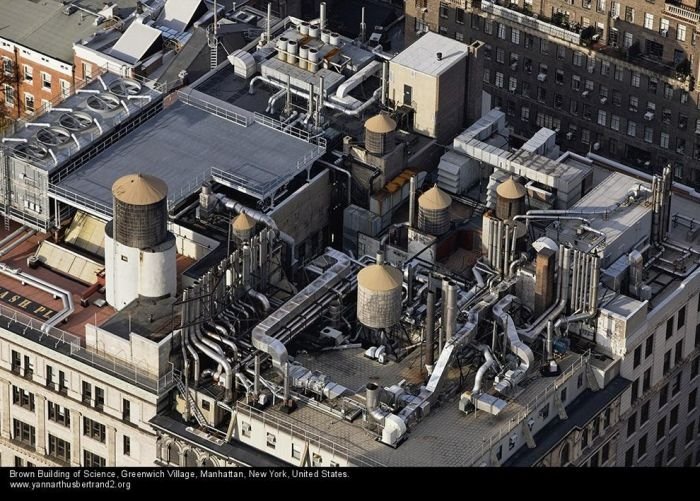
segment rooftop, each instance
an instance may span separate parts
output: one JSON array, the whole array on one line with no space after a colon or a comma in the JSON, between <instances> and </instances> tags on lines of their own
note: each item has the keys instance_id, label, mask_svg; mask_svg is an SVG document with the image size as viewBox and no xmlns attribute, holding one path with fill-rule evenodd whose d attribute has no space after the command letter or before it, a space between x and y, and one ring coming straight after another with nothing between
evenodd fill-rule
<instances>
[{"instance_id":1,"label":"rooftop","mask_svg":"<svg viewBox=\"0 0 700 501\"><path fill-rule=\"evenodd\" d=\"M466 57L468 53L468 45L452 39L430 32L425 34L394 58L391 62L424 74L434 76L439 76L458 62ZM442 58L436 57L439 52Z\"/></svg>"},{"instance_id":2,"label":"rooftop","mask_svg":"<svg viewBox=\"0 0 700 501\"><path fill-rule=\"evenodd\" d=\"M99 25L95 24L99 10L103 9L104 2L100 0L79 0L71 3L77 7L69 16L64 13L66 6L61 2L53 0L49 1L23 0L0 0L0 37L64 62L73 65L73 42L107 28L117 21L109 20ZM134 10L138 2L134 0L116 0L119 9L118 16L121 20Z\"/></svg>"},{"instance_id":3,"label":"rooftop","mask_svg":"<svg viewBox=\"0 0 700 501\"><path fill-rule=\"evenodd\" d=\"M193 91L181 92L177 101L90 161L79 170L60 182L61 189L98 202L111 208L111 185L120 177L134 172L136 158L143 172L162 179L167 185L169 199L173 204L188 195L211 174L220 182L245 193L261 198L270 196L299 173L304 171L322 152L319 146L275 129L272 121L269 126L254 119L253 114ZM203 162L201 154L202 150L208 152Z\"/></svg>"}]
</instances>

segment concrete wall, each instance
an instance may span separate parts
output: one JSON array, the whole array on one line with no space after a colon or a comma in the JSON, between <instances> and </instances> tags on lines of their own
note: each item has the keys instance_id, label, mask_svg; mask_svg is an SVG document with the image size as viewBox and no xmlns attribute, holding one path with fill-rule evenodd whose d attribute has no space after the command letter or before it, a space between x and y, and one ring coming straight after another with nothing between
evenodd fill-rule
<instances>
[{"instance_id":1,"label":"concrete wall","mask_svg":"<svg viewBox=\"0 0 700 501\"><path fill-rule=\"evenodd\" d=\"M168 226L169 231L175 235L176 239L176 245L177 253L184 256L197 260L201 259L214 250L221 244L217 241L190 229L170 222Z\"/></svg>"}]
</instances>

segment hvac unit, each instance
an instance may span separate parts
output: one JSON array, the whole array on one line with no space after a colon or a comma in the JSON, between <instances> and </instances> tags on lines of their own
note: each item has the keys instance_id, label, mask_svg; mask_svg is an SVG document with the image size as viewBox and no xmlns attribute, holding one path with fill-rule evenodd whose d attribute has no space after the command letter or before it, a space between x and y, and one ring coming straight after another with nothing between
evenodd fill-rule
<instances>
[{"instance_id":1,"label":"hvac unit","mask_svg":"<svg viewBox=\"0 0 700 501\"><path fill-rule=\"evenodd\" d=\"M574 133L572 132L567 132L566 135L566 139L568 140L572 140L574 137Z\"/></svg>"},{"instance_id":2,"label":"hvac unit","mask_svg":"<svg viewBox=\"0 0 700 501\"><path fill-rule=\"evenodd\" d=\"M606 104L607 102L607 97L603 97L600 99L600 103L602 104Z\"/></svg>"},{"instance_id":3,"label":"hvac unit","mask_svg":"<svg viewBox=\"0 0 700 501\"><path fill-rule=\"evenodd\" d=\"M592 146L592 147L594 151L598 151L599 150L601 145L600 144L599 142L595 142Z\"/></svg>"},{"instance_id":4,"label":"hvac unit","mask_svg":"<svg viewBox=\"0 0 700 501\"><path fill-rule=\"evenodd\" d=\"M654 116L654 112L648 111L644 114L644 119L648 121L649 121L653 120Z\"/></svg>"},{"instance_id":5,"label":"hvac unit","mask_svg":"<svg viewBox=\"0 0 700 501\"><path fill-rule=\"evenodd\" d=\"M546 73L539 73L537 77L538 81L543 82L545 81L547 77Z\"/></svg>"}]
</instances>

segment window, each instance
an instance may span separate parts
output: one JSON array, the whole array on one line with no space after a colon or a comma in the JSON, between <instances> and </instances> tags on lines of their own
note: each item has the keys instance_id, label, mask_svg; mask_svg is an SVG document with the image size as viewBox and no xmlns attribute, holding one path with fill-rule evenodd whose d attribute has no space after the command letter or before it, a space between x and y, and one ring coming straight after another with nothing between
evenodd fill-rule
<instances>
[{"instance_id":1,"label":"window","mask_svg":"<svg viewBox=\"0 0 700 501\"><path fill-rule=\"evenodd\" d=\"M123 437L123 455L126 456L130 456L131 454L131 448L130 437L129 437L125 435Z\"/></svg>"},{"instance_id":2,"label":"window","mask_svg":"<svg viewBox=\"0 0 700 501\"><path fill-rule=\"evenodd\" d=\"M669 144L670 136L669 134L665 132L661 132L660 137L660 147L667 149L669 148Z\"/></svg>"},{"instance_id":3,"label":"window","mask_svg":"<svg viewBox=\"0 0 700 501\"><path fill-rule=\"evenodd\" d=\"M579 67L583 66L583 65L585 61L585 55L579 51L575 51L573 54L573 65Z\"/></svg>"},{"instance_id":4,"label":"window","mask_svg":"<svg viewBox=\"0 0 700 501\"><path fill-rule=\"evenodd\" d=\"M559 85L563 85L564 81L564 71L559 69L557 69L555 73L555 82Z\"/></svg>"},{"instance_id":5,"label":"window","mask_svg":"<svg viewBox=\"0 0 700 501\"><path fill-rule=\"evenodd\" d=\"M632 121L628 121L627 128L627 135L632 136L632 137L636 136L636 123Z\"/></svg>"},{"instance_id":6,"label":"window","mask_svg":"<svg viewBox=\"0 0 700 501\"><path fill-rule=\"evenodd\" d=\"M653 334L646 339L645 346L645 352L644 357L645 359L649 357L653 352Z\"/></svg>"},{"instance_id":7,"label":"window","mask_svg":"<svg viewBox=\"0 0 700 501\"><path fill-rule=\"evenodd\" d=\"M640 412L640 428L649 421L650 401L646 401L642 406Z\"/></svg>"},{"instance_id":8,"label":"window","mask_svg":"<svg viewBox=\"0 0 700 501\"><path fill-rule=\"evenodd\" d=\"M642 378L642 395L646 393L651 387L651 367L648 368L648 369L644 371L644 375Z\"/></svg>"},{"instance_id":9,"label":"window","mask_svg":"<svg viewBox=\"0 0 700 501\"><path fill-rule=\"evenodd\" d=\"M514 77L510 77L509 80L509 91L513 92L514 93L517 89L517 79Z\"/></svg>"},{"instance_id":10,"label":"window","mask_svg":"<svg viewBox=\"0 0 700 501\"><path fill-rule=\"evenodd\" d=\"M623 81L624 75L624 71L623 67L620 66L615 64L614 75L615 80L619 81Z\"/></svg>"},{"instance_id":11,"label":"window","mask_svg":"<svg viewBox=\"0 0 700 501\"><path fill-rule=\"evenodd\" d=\"M520 41L520 30L516 29L517 28L512 28L511 33L511 42L514 44L519 45Z\"/></svg>"},{"instance_id":12,"label":"window","mask_svg":"<svg viewBox=\"0 0 700 501\"><path fill-rule=\"evenodd\" d=\"M669 420L669 431L673 430L674 427L677 426L678 422L679 405L677 405L671 410Z\"/></svg>"},{"instance_id":13,"label":"window","mask_svg":"<svg viewBox=\"0 0 700 501\"><path fill-rule=\"evenodd\" d=\"M560 393L560 398L561 402L566 402L567 398L567 388L563 388Z\"/></svg>"},{"instance_id":14,"label":"window","mask_svg":"<svg viewBox=\"0 0 700 501\"><path fill-rule=\"evenodd\" d=\"M58 392L65 395L67 394L68 389L66 385L65 375L64 371L59 371Z\"/></svg>"},{"instance_id":15,"label":"window","mask_svg":"<svg viewBox=\"0 0 700 501\"><path fill-rule=\"evenodd\" d=\"M48 419L55 422L67 427L70 426L70 412L67 408L63 408L59 405L49 401L48 404Z\"/></svg>"},{"instance_id":16,"label":"window","mask_svg":"<svg viewBox=\"0 0 700 501\"><path fill-rule=\"evenodd\" d=\"M671 395L672 399L676 395L677 395L681 388L681 378L682 374L680 371L674 378L671 389Z\"/></svg>"},{"instance_id":17,"label":"window","mask_svg":"<svg viewBox=\"0 0 700 501\"><path fill-rule=\"evenodd\" d=\"M546 89L545 89L542 87L538 87L537 90L537 100L544 103L546 100Z\"/></svg>"},{"instance_id":18,"label":"window","mask_svg":"<svg viewBox=\"0 0 700 501\"><path fill-rule=\"evenodd\" d=\"M636 72L632 72L631 75L631 86L639 88L640 86L641 81L641 77L640 73Z\"/></svg>"},{"instance_id":19,"label":"window","mask_svg":"<svg viewBox=\"0 0 700 501\"><path fill-rule=\"evenodd\" d=\"M504 74L500 72L496 72L495 75L495 81L494 83L496 87L503 88L504 84Z\"/></svg>"},{"instance_id":20,"label":"window","mask_svg":"<svg viewBox=\"0 0 700 501\"><path fill-rule=\"evenodd\" d=\"M700 372L700 357L696 357L693 361L691 367L691 379L697 377L699 372ZM696 340L697 340L697 334L696 336ZM696 346L697 346L697 342L696 341Z\"/></svg>"},{"instance_id":21,"label":"window","mask_svg":"<svg viewBox=\"0 0 700 501\"><path fill-rule=\"evenodd\" d=\"M634 23L634 15L635 11L633 7L627 6L625 6L625 12L624 19L625 21L630 23Z\"/></svg>"},{"instance_id":22,"label":"window","mask_svg":"<svg viewBox=\"0 0 700 501\"><path fill-rule=\"evenodd\" d=\"M670 22L668 19L662 18L660 21L660 25L659 32L663 37L667 37L670 26Z\"/></svg>"},{"instance_id":23,"label":"window","mask_svg":"<svg viewBox=\"0 0 700 501\"><path fill-rule=\"evenodd\" d=\"M581 142L584 144L590 144L590 130L586 129L582 129L581 132Z\"/></svg>"},{"instance_id":24,"label":"window","mask_svg":"<svg viewBox=\"0 0 700 501\"><path fill-rule=\"evenodd\" d=\"M627 421L627 438L631 437L637 429L637 414L636 412L631 415Z\"/></svg>"},{"instance_id":25,"label":"window","mask_svg":"<svg viewBox=\"0 0 700 501\"><path fill-rule=\"evenodd\" d=\"M611 115L611 121L610 126L612 130L619 131L620 129L620 117L617 115Z\"/></svg>"},{"instance_id":26,"label":"window","mask_svg":"<svg viewBox=\"0 0 700 501\"><path fill-rule=\"evenodd\" d=\"M530 113L529 107L527 106L522 106L521 109L521 120L526 122L529 121Z\"/></svg>"},{"instance_id":27,"label":"window","mask_svg":"<svg viewBox=\"0 0 700 501\"><path fill-rule=\"evenodd\" d=\"M60 79L60 81L61 97L64 98L68 97L70 94L70 84L71 83L66 80Z\"/></svg>"},{"instance_id":28,"label":"window","mask_svg":"<svg viewBox=\"0 0 700 501\"><path fill-rule=\"evenodd\" d=\"M123 399L122 414L122 419L125 421L130 421L130 401L126 399Z\"/></svg>"},{"instance_id":29,"label":"window","mask_svg":"<svg viewBox=\"0 0 700 501\"><path fill-rule=\"evenodd\" d=\"M641 345L634 350L633 361L633 369L635 369L640 365L641 361Z\"/></svg>"},{"instance_id":30,"label":"window","mask_svg":"<svg viewBox=\"0 0 700 501\"><path fill-rule=\"evenodd\" d=\"M241 434L245 437L246 437L250 438L251 436L252 427L251 427L250 423L243 422L241 425Z\"/></svg>"},{"instance_id":31,"label":"window","mask_svg":"<svg viewBox=\"0 0 700 501\"><path fill-rule=\"evenodd\" d=\"M291 454L292 458L296 459L300 459L301 457L301 450L296 444L292 443L291 450Z\"/></svg>"},{"instance_id":32,"label":"window","mask_svg":"<svg viewBox=\"0 0 700 501\"><path fill-rule=\"evenodd\" d=\"M35 401L34 394L26 391L13 385L12 387L13 391L13 404L26 409L34 413L35 407Z\"/></svg>"},{"instance_id":33,"label":"window","mask_svg":"<svg viewBox=\"0 0 700 501\"><path fill-rule=\"evenodd\" d=\"M457 31L456 33L455 31L455 39L458 41L463 42L464 40L464 34L461 32Z\"/></svg>"},{"instance_id":34,"label":"window","mask_svg":"<svg viewBox=\"0 0 700 501\"><path fill-rule=\"evenodd\" d=\"M667 463L669 463L675 459L676 455L676 450L675 452L677 441L675 438L669 442L669 445L667 451Z\"/></svg>"},{"instance_id":35,"label":"window","mask_svg":"<svg viewBox=\"0 0 700 501\"><path fill-rule=\"evenodd\" d=\"M579 91L581 86L581 77L577 75L573 75L572 77L572 81L571 86L574 91Z\"/></svg>"},{"instance_id":36,"label":"window","mask_svg":"<svg viewBox=\"0 0 700 501\"><path fill-rule=\"evenodd\" d=\"M13 439L31 447L34 447L36 438L35 427L23 422L13 418Z\"/></svg>"},{"instance_id":37,"label":"window","mask_svg":"<svg viewBox=\"0 0 700 501\"><path fill-rule=\"evenodd\" d=\"M504 49L496 47L496 62L501 63L499 64L504 64L505 60L505 53Z\"/></svg>"},{"instance_id":38,"label":"window","mask_svg":"<svg viewBox=\"0 0 700 501\"><path fill-rule=\"evenodd\" d=\"M106 463L105 459L87 450L84 450L83 460L84 462L83 466L88 467L104 467Z\"/></svg>"},{"instance_id":39,"label":"window","mask_svg":"<svg viewBox=\"0 0 700 501\"><path fill-rule=\"evenodd\" d=\"M626 451L625 456L625 466L632 466L634 462L634 446L632 446Z\"/></svg>"},{"instance_id":40,"label":"window","mask_svg":"<svg viewBox=\"0 0 700 501\"><path fill-rule=\"evenodd\" d=\"M488 83L490 82L490 72L488 69L484 69L483 74L483 82Z\"/></svg>"},{"instance_id":41,"label":"window","mask_svg":"<svg viewBox=\"0 0 700 501\"><path fill-rule=\"evenodd\" d=\"M549 54L549 44L548 40L542 39L540 41L540 52L543 54Z\"/></svg>"},{"instance_id":42,"label":"window","mask_svg":"<svg viewBox=\"0 0 700 501\"><path fill-rule=\"evenodd\" d=\"M676 344L674 361L676 365L682 360L683 356L683 339L680 339Z\"/></svg>"},{"instance_id":43,"label":"window","mask_svg":"<svg viewBox=\"0 0 700 501\"><path fill-rule=\"evenodd\" d=\"M640 459L647 454L647 434L644 434L640 439L638 443L638 458Z\"/></svg>"},{"instance_id":44,"label":"window","mask_svg":"<svg viewBox=\"0 0 700 501\"><path fill-rule=\"evenodd\" d=\"M276 436L273 434L268 432L267 435L267 447L273 449L275 449L276 445Z\"/></svg>"},{"instance_id":45,"label":"window","mask_svg":"<svg viewBox=\"0 0 700 501\"><path fill-rule=\"evenodd\" d=\"M92 398L91 384L83 380L82 385L82 402L90 406Z\"/></svg>"},{"instance_id":46,"label":"window","mask_svg":"<svg viewBox=\"0 0 700 501\"><path fill-rule=\"evenodd\" d=\"M633 34L629 32L625 32L624 34L623 43L624 48L628 49L632 47L633 43Z\"/></svg>"},{"instance_id":47,"label":"window","mask_svg":"<svg viewBox=\"0 0 700 501\"><path fill-rule=\"evenodd\" d=\"M31 94L27 93L26 92L24 96L25 108L26 112L31 113L35 112L35 103L34 98Z\"/></svg>"},{"instance_id":48,"label":"window","mask_svg":"<svg viewBox=\"0 0 700 501\"><path fill-rule=\"evenodd\" d=\"M653 15L649 13L645 13L644 22L644 27L647 29L653 30L654 21L654 17Z\"/></svg>"},{"instance_id":49,"label":"window","mask_svg":"<svg viewBox=\"0 0 700 501\"><path fill-rule=\"evenodd\" d=\"M95 402L94 407L99 410L102 410L104 405L104 390L101 388L96 386L95 389Z\"/></svg>"},{"instance_id":50,"label":"window","mask_svg":"<svg viewBox=\"0 0 700 501\"><path fill-rule=\"evenodd\" d=\"M694 388L688 395L688 413L692 412L696 407L697 401L696 403L697 395L697 388Z\"/></svg>"},{"instance_id":51,"label":"window","mask_svg":"<svg viewBox=\"0 0 700 501\"><path fill-rule=\"evenodd\" d=\"M568 442L567 442L562 446L560 454L560 466L567 466L570 462L570 447Z\"/></svg>"},{"instance_id":52,"label":"window","mask_svg":"<svg viewBox=\"0 0 700 501\"><path fill-rule=\"evenodd\" d=\"M685 320L686 308L684 305L679 311L678 315L677 324L677 329L681 329L685 324Z\"/></svg>"},{"instance_id":53,"label":"window","mask_svg":"<svg viewBox=\"0 0 700 501\"><path fill-rule=\"evenodd\" d=\"M688 425L686 429L686 438L685 440L686 446L694 441L695 430L694 428L695 422L693 421L688 424Z\"/></svg>"},{"instance_id":54,"label":"window","mask_svg":"<svg viewBox=\"0 0 700 501\"><path fill-rule=\"evenodd\" d=\"M562 45L557 45L556 48L557 58L562 60L566 58L566 47Z\"/></svg>"},{"instance_id":55,"label":"window","mask_svg":"<svg viewBox=\"0 0 700 501\"><path fill-rule=\"evenodd\" d=\"M6 57L2 57L2 65L3 73L6 75L11 76L13 73L13 69L14 65L12 60Z\"/></svg>"},{"instance_id":56,"label":"window","mask_svg":"<svg viewBox=\"0 0 700 501\"><path fill-rule=\"evenodd\" d=\"M83 417L83 435L91 438L97 441L104 443L105 441L105 426L102 424L92 420L86 417Z\"/></svg>"},{"instance_id":57,"label":"window","mask_svg":"<svg viewBox=\"0 0 700 501\"><path fill-rule=\"evenodd\" d=\"M71 445L72 444L50 434L48 436L48 455L67 463L70 461L71 451Z\"/></svg>"},{"instance_id":58,"label":"window","mask_svg":"<svg viewBox=\"0 0 700 501\"><path fill-rule=\"evenodd\" d=\"M460 8L456 8L455 12L456 14L456 22L459 24L464 24L465 12L464 10Z\"/></svg>"},{"instance_id":59,"label":"window","mask_svg":"<svg viewBox=\"0 0 700 501\"><path fill-rule=\"evenodd\" d=\"M321 466L323 462L323 461L322 457L318 454L316 453L312 453L312 466Z\"/></svg>"},{"instance_id":60,"label":"window","mask_svg":"<svg viewBox=\"0 0 700 501\"><path fill-rule=\"evenodd\" d=\"M23 65L24 80L28 82L32 82L33 80L33 69L32 67L27 65Z\"/></svg>"},{"instance_id":61,"label":"window","mask_svg":"<svg viewBox=\"0 0 700 501\"><path fill-rule=\"evenodd\" d=\"M607 113L603 110L599 110L598 115L598 124L603 126L607 126Z\"/></svg>"},{"instance_id":62,"label":"window","mask_svg":"<svg viewBox=\"0 0 700 501\"><path fill-rule=\"evenodd\" d=\"M607 443L602 447L601 458L601 463L603 464L609 459L610 455L610 445L611 444Z\"/></svg>"},{"instance_id":63,"label":"window","mask_svg":"<svg viewBox=\"0 0 700 501\"><path fill-rule=\"evenodd\" d=\"M653 141L653 128L649 127L645 127L644 134L644 141L648 143L652 143Z\"/></svg>"},{"instance_id":64,"label":"window","mask_svg":"<svg viewBox=\"0 0 700 501\"><path fill-rule=\"evenodd\" d=\"M506 27L505 25L501 23L497 23L497 38L505 40L506 38Z\"/></svg>"},{"instance_id":65,"label":"window","mask_svg":"<svg viewBox=\"0 0 700 501\"><path fill-rule=\"evenodd\" d=\"M666 384L660 389L659 394L659 409L661 409L668 401L668 384Z\"/></svg>"},{"instance_id":66,"label":"window","mask_svg":"<svg viewBox=\"0 0 700 501\"><path fill-rule=\"evenodd\" d=\"M489 35L492 35L493 33L493 22L490 20L485 19L484 22L484 32Z\"/></svg>"},{"instance_id":67,"label":"window","mask_svg":"<svg viewBox=\"0 0 700 501\"><path fill-rule=\"evenodd\" d=\"M543 419L547 419L549 415L549 403L546 403L540 411L540 415Z\"/></svg>"},{"instance_id":68,"label":"window","mask_svg":"<svg viewBox=\"0 0 700 501\"><path fill-rule=\"evenodd\" d=\"M582 449L586 447L588 445L589 439L588 434L588 430L587 428L583 430L581 436L581 445Z\"/></svg>"},{"instance_id":69,"label":"window","mask_svg":"<svg viewBox=\"0 0 700 501\"><path fill-rule=\"evenodd\" d=\"M664 98L668 100L672 100L673 96L674 90L672 86L666 83L664 85Z\"/></svg>"},{"instance_id":70,"label":"window","mask_svg":"<svg viewBox=\"0 0 700 501\"><path fill-rule=\"evenodd\" d=\"M664 356L663 369L663 373L666 374L671 368L671 354L672 350L668 350L665 354Z\"/></svg>"},{"instance_id":71,"label":"window","mask_svg":"<svg viewBox=\"0 0 700 501\"><path fill-rule=\"evenodd\" d=\"M666 424L665 420L666 420L665 416L658 421L657 426L657 431L656 438L657 442L661 440L665 437Z\"/></svg>"},{"instance_id":72,"label":"window","mask_svg":"<svg viewBox=\"0 0 700 501\"><path fill-rule=\"evenodd\" d=\"M677 29L676 36L677 40L681 41L685 41L686 39L686 26L682 24L679 23Z\"/></svg>"},{"instance_id":73,"label":"window","mask_svg":"<svg viewBox=\"0 0 700 501\"><path fill-rule=\"evenodd\" d=\"M52 78L50 74L45 72L41 72L42 82L42 89L47 90L51 90L51 86Z\"/></svg>"},{"instance_id":74,"label":"window","mask_svg":"<svg viewBox=\"0 0 700 501\"><path fill-rule=\"evenodd\" d=\"M658 452L655 458L655 466L658 467L663 466L663 458L664 454L663 450L662 450Z\"/></svg>"}]
</instances>

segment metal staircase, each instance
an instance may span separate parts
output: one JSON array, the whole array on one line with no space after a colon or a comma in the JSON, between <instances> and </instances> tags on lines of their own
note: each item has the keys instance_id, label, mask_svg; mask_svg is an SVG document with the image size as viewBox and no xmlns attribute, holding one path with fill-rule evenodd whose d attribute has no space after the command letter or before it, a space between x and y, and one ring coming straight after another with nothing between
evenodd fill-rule
<instances>
[{"instance_id":1,"label":"metal staircase","mask_svg":"<svg viewBox=\"0 0 700 501\"><path fill-rule=\"evenodd\" d=\"M185 398L192 413L199 425L203 427L210 428L210 426L204 415L203 415L196 402L186 387L183 380L181 371L174 370L173 373L176 385L181 395Z\"/></svg>"}]
</instances>

